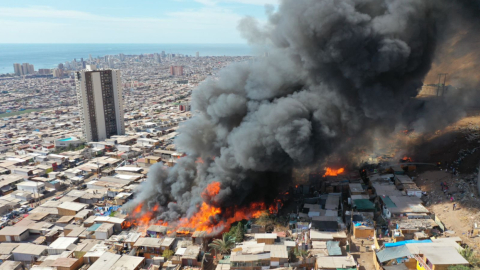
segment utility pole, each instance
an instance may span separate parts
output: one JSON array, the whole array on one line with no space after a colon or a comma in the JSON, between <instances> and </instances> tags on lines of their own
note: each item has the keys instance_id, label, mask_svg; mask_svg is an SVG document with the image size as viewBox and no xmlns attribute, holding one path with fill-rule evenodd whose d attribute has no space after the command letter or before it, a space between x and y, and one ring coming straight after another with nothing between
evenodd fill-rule
<instances>
[{"instance_id":1,"label":"utility pole","mask_svg":"<svg viewBox=\"0 0 480 270\"><path fill-rule=\"evenodd\" d=\"M437 94L437 98L439 96L440 92L440 87L442 87L442 92L441 94L443 97L445 89L446 77L448 73L439 73L438 76ZM443 75L444 81L442 86L441 82L441 79Z\"/></svg>"},{"instance_id":2,"label":"utility pole","mask_svg":"<svg viewBox=\"0 0 480 270\"><path fill-rule=\"evenodd\" d=\"M447 74L449 73L444 73L444 81L442 91L442 98L445 94L446 80Z\"/></svg>"}]
</instances>

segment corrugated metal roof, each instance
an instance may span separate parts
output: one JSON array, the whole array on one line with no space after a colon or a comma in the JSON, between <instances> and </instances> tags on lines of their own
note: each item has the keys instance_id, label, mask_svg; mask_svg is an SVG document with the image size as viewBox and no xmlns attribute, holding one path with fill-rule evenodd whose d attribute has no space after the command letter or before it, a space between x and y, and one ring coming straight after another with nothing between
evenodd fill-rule
<instances>
[{"instance_id":1,"label":"corrugated metal roof","mask_svg":"<svg viewBox=\"0 0 480 270\"><path fill-rule=\"evenodd\" d=\"M381 197L381 198L384 203L388 208L392 208L396 207L396 204L391 200L389 196L385 196L387 197Z\"/></svg>"},{"instance_id":2,"label":"corrugated metal roof","mask_svg":"<svg viewBox=\"0 0 480 270\"><path fill-rule=\"evenodd\" d=\"M334 210L338 209L340 196L339 195L335 195L329 194L329 195L326 201L325 205L325 209L330 210Z\"/></svg>"},{"instance_id":3,"label":"corrugated metal roof","mask_svg":"<svg viewBox=\"0 0 480 270\"><path fill-rule=\"evenodd\" d=\"M326 246L328 253L329 256L341 256L342 254L342 252L339 246L339 242L335 241L327 241L326 244Z\"/></svg>"},{"instance_id":4,"label":"corrugated metal roof","mask_svg":"<svg viewBox=\"0 0 480 270\"><path fill-rule=\"evenodd\" d=\"M265 245L264 248L265 251L270 251L271 257L272 258L288 258L288 253L285 245Z\"/></svg>"},{"instance_id":5,"label":"corrugated metal roof","mask_svg":"<svg viewBox=\"0 0 480 270\"><path fill-rule=\"evenodd\" d=\"M389 261L393 259L401 258L412 255L411 253L405 245L401 245L403 246L389 247L388 247L382 250L378 251L376 255L377 255L378 260L383 263Z\"/></svg>"},{"instance_id":6,"label":"corrugated metal roof","mask_svg":"<svg viewBox=\"0 0 480 270\"><path fill-rule=\"evenodd\" d=\"M357 210L374 210L375 208L375 206L370 200L366 199L357 199L352 201L354 201L354 204L357 208Z\"/></svg>"},{"instance_id":7,"label":"corrugated metal roof","mask_svg":"<svg viewBox=\"0 0 480 270\"><path fill-rule=\"evenodd\" d=\"M95 224L91 226L86 230L89 231L95 231L103 224Z\"/></svg>"}]
</instances>

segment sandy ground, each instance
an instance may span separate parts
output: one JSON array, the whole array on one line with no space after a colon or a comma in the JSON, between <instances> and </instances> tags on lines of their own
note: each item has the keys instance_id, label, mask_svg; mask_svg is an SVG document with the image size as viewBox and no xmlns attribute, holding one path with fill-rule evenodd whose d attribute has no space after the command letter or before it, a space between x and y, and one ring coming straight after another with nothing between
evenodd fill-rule
<instances>
[{"instance_id":1,"label":"sandy ground","mask_svg":"<svg viewBox=\"0 0 480 270\"><path fill-rule=\"evenodd\" d=\"M472 174L453 176L450 172L443 170L435 170L421 173L416 177L415 181L418 187L427 192L426 203L426 207L441 220L449 231L453 231L452 236L459 236L466 244L480 252L480 237L468 237L467 232L472 229L476 222L480 227L480 202L476 185L476 174ZM441 189L440 182L446 182L452 192L453 202ZM453 203L457 204L456 211L453 210Z\"/></svg>"},{"instance_id":2,"label":"sandy ground","mask_svg":"<svg viewBox=\"0 0 480 270\"><path fill-rule=\"evenodd\" d=\"M373 252L371 247L373 244L373 240L367 241L369 240L363 239L356 239L352 238L352 244L351 253L359 264L360 264L360 270L370 270L375 269L373 262ZM362 247L361 241L364 240L364 244ZM367 246L370 246L368 250L367 252Z\"/></svg>"}]
</instances>

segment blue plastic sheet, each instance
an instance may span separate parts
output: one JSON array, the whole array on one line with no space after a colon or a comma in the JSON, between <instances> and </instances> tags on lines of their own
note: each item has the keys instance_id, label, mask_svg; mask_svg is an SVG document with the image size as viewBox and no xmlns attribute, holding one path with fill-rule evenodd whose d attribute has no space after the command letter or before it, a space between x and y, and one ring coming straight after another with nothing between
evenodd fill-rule
<instances>
[{"instance_id":1,"label":"blue plastic sheet","mask_svg":"<svg viewBox=\"0 0 480 270\"><path fill-rule=\"evenodd\" d=\"M433 241L429 240L404 240L406 241L401 241L393 243L384 243L385 247L394 247L401 246L406 244L417 243L430 243Z\"/></svg>"}]
</instances>

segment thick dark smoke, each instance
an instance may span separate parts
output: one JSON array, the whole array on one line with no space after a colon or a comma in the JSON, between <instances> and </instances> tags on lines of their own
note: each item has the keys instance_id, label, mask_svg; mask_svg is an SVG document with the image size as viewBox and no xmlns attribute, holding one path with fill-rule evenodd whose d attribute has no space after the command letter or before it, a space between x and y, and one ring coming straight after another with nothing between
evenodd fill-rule
<instances>
[{"instance_id":1,"label":"thick dark smoke","mask_svg":"<svg viewBox=\"0 0 480 270\"><path fill-rule=\"evenodd\" d=\"M193 91L192 102L194 117L182 125L176 145L189 156L180 159L176 166L170 169L155 164L151 169L147 181L136 198L135 203L144 201L162 206L158 219L173 220L194 214L202 201L221 207L245 204L254 201L271 199L281 181L287 181L291 170L323 161L334 155L346 166L357 149L371 147L374 134L388 135L401 125L414 125L429 129L456 119L462 112L453 112L448 121L443 121L445 111L421 102L413 101L434 59L437 45L449 38L449 25L468 26L473 35L477 35L475 13L479 9L476 1L469 1L407 0L402 1L378 0L284 0L275 13L272 7L268 8L269 22L262 27L252 18L243 19L238 29L250 43L268 48L268 56L258 58L252 62L236 64L224 69L217 78L208 79ZM213 181L221 182L221 192L211 199L200 196L206 186ZM460 104L441 101L445 108Z\"/></svg>"}]
</instances>

